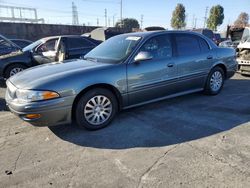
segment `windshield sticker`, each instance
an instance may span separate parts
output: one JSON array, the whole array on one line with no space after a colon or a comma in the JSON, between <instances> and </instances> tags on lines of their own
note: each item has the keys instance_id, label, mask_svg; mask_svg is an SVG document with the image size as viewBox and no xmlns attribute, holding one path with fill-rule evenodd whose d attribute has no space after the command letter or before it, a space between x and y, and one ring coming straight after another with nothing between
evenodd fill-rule
<instances>
[{"instance_id":1,"label":"windshield sticker","mask_svg":"<svg viewBox=\"0 0 250 188\"><path fill-rule=\"evenodd\" d=\"M127 37L126 40L130 40L137 41L141 39L141 37L131 36L129 37Z\"/></svg>"}]
</instances>

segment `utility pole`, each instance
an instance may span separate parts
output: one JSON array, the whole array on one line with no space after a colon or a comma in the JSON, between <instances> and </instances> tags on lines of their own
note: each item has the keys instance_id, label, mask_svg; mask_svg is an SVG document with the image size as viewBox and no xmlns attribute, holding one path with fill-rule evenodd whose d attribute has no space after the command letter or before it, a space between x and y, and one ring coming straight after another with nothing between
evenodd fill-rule
<instances>
[{"instance_id":1,"label":"utility pole","mask_svg":"<svg viewBox=\"0 0 250 188\"><path fill-rule=\"evenodd\" d=\"M193 15L192 26L193 29L195 25L195 15Z\"/></svg>"},{"instance_id":2,"label":"utility pole","mask_svg":"<svg viewBox=\"0 0 250 188\"><path fill-rule=\"evenodd\" d=\"M203 28L206 28L207 20L207 16L209 7L207 6L205 11L204 24Z\"/></svg>"},{"instance_id":3,"label":"utility pole","mask_svg":"<svg viewBox=\"0 0 250 188\"><path fill-rule=\"evenodd\" d=\"M186 24L184 28L186 29L188 26L188 16L190 15L186 14L185 19Z\"/></svg>"},{"instance_id":4,"label":"utility pole","mask_svg":"<svg viewBox=\"0 0 250 188\"><path fill-rule=\"evenodd\" d=\"M123 26L123 20L122 22L123 18L123 1L121 0L120 3L120 21L121 29Z\"/></svg>"},{"instance_id":5,"label":"utility pole","mask_svg":"<svg viewBox=\"0 0 250 188\"><path fill-rule=\"evenodd\" d=\"M97 18L97 26L99 26L99 18Z\"/></svg>"},{"instance_id":6,"label":"utility pole","mask_svg":"<svg viewBox=\"0 0 250 188\"><path fill-rule=\"evenodd\" d=\"M197 18L195 18L195 23L194 27L196 30L197 22Z\"/></svg>"},{"instance_id":7,"label":"utility pole","mask_svg":"<svg viewBox=\"0 0 250 188\"><path fill-rule=\"evenodd\" d=\"M141 24L140 27L141 25L141 31L143 28L143 20L144 22L143 18L144 20L144 15L141 15L141 22L140 20Z\"/></svg>"},{"instance_id":8,"label":"utility pole","mask_svg":"<svg viewBox=\"0 0 250 188\"><path fill-rule=\"evenodd\" d=\"M108 18L108 25L110 28L110 22L111 24L110 19L110 18Z\"/></svg>"},{"instance_id":9,"label":"utility pole","mask_svg":"<svg viewBox=\"0 0 250 188\"><path fill-rule=\"evenodd\" d=\"M107 27L107 9L105 9L105 27Z\"/></svg>"},{"instance_id":10,"label":"utility pole","mask_svg":"<svg viewBox=\"0 0 250 188\"><path fill-rule=\"evenodd\" d=\"M72 4L72 25L79 25L78 14L77 7L74 3L73 1Z\"/></svg>"}]
</instances>

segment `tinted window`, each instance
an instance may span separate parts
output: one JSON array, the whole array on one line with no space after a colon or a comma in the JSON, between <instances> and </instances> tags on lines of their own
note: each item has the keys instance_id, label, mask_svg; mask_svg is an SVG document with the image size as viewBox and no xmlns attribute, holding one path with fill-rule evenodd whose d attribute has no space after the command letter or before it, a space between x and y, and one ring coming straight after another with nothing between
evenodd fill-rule
<instances>
[{"instance_id":1,"label":"tinted window","mask_svg":"<svg viewBox=\"0 0 250 188\"><path fill-rule=\"evenodd\" d=\"M190 35L183 34L180 34L176 35L176 38L177 52L179 56L185 56L196 55L200 53L201 52L200 50L199 41L197 37Z\"/></svg>"},{"instance_id":2,"label":"tinted window","mask_svg":"<svg viewBox=\"0 0 250 188\"><path fill-rule=\"evenodd\" d=\"M144 44L140 50L141 51L152 53L151 54L155 60L156 57L157 58L168 58L172 57L172 48L171 41L169 35L162 35L150 39Z\"/></svg>"},{"instance_id":3,"label":"tinted window","mask_svg":"<svg viewBox=\"0 0 250 188\"><path fill-rule=\"evenodd\" d=\"M90 47L94 45L89 41L85 40L87 39L82 38L78 37L80 38L70 38L66 39L68 40L68 45L69 49L80 48Z\"/></svg>"},{"instance_id":4,"label":"tinted window","mask_svg":"<svg viewBox=\"0 0 250 188\"><path fill-rule=\"evenodd\" d=\"M208 44L204 39L200 38L200 44L202 52L206 52L210 50L210 48Z\"/></svg>"},{"instance_id":5,"label":"tinted window","mask_svg":"<svg viewBox=\"0 0 250 188\"><path fill-rule=\"evenodd\" d=\"M8 48L12 47L12 45L6 41L1 39L0 40L0 48Z\"/></svg>"}]
</instances>

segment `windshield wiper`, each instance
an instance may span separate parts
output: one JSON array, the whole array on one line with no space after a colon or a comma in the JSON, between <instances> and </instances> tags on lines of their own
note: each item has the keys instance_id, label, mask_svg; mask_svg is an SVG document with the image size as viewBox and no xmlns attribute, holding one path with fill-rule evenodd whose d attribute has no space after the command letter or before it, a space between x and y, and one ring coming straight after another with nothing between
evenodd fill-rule
<instances>
[{"instance_id":1,"label":"windshield wiper","mask_svg":"<svg viewBox=\"0 0 250 188\"><path fill-rule=\"evenodd\" d=\"M94 62L98 62L99 61L95 58L87 57L83 59L86 60Z\"/></svg>"}]
</instances>

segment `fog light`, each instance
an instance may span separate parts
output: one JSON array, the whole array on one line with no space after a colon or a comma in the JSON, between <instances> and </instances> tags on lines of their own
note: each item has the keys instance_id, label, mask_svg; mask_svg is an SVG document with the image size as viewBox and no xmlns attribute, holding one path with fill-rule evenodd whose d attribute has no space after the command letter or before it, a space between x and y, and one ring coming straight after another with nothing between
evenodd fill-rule
<instances>
[{"instance_id":1,"label":"fog light","mask_svg":"<svg viewBox=\"0 0 250 188\"><path fill-rule=\"evenodd\" d=\"M26 119L31 119L29 120L36 119L37 119L41 117L41 114L28 114L24 116Z\"/></svg>"}]
</instances>

